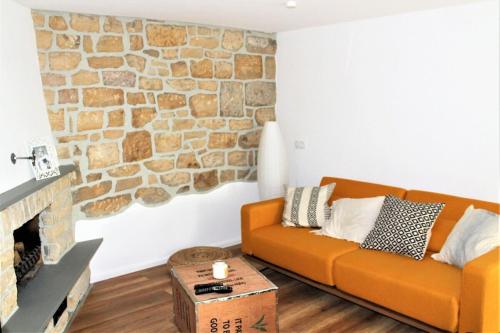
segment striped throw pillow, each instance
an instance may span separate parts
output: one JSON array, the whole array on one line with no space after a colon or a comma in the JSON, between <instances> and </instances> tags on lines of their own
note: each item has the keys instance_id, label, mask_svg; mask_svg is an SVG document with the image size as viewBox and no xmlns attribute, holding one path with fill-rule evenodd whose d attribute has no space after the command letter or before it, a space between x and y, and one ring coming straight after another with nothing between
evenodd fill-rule
<instances>
[{"instance_id":1,"label":"striped throw pillow","mask_svg":"<svg viewBox=\"0 0 500 333\"><path fill-rule=\"evenodd\" d=\"M286 200L282 222L283 226L298 227L322 227L325 221L329 218L331 210L328 205L328 201L335 186L335 182L321 187L288 187L286 193Z\"/></svg>"}]
</instances>

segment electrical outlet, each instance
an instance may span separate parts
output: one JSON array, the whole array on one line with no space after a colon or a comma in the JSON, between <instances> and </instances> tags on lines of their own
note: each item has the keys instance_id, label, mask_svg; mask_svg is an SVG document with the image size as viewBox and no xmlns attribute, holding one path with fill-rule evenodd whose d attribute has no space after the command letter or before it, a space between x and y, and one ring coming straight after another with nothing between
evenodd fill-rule
<instances>
[{"instance_id":1,"label":"electrical outlet","mask_svg":"<svg viewBox=\"0 0 500 333\"><path fill-rule=\"evenodd\" d=\"M305 140L295 140L294 144L295 148L295 149L299 150L303 150L306 149L306 145Z\"/></svg>"}]
</instances>

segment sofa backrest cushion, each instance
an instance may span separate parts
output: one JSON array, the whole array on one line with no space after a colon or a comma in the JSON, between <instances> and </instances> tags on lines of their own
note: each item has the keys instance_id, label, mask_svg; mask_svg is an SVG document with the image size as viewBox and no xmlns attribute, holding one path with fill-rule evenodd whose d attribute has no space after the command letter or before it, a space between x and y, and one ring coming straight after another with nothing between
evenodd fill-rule
<instances>
[{"instance_id":1,"label":"sofa backrest cushion","mask_svg":"<svg viewBox=\"0 0 500 333\"><path fill-rule=\"evenodd\" d=\"M500 214L500 205L497 203L478 200L443 194L416 190L410 190L406 192L405 200L421 202L438 202L445 203L445 206L434 225L432 231L430 242L429 240L428 250L432 252L439 252L440 250L454 226L462 216L469 205L474 205L475 208L481 208Z\"/></svg>"},{"instance_id":2,"label":"sofa backrest cushion","mask_svg":"<svg viewBox=\"0 0 500 333\"><path fill-rule=\"evenodd\" d=\"M323 186L332 183L336 183L336 185L328 203L330 206L332 202L340 198L363 198L388 195L392 195L401 198L405 197L406 189L378 184L334 177L323 177L321 181L321 186Z\"/></svg>"}]
</instances>

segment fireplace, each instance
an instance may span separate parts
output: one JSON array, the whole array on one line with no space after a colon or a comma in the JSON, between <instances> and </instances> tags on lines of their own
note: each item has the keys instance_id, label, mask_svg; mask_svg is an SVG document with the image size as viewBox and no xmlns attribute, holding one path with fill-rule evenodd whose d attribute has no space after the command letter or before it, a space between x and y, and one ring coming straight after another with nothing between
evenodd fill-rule
<instances>
[{"instance_id":1,"label":"fireplace","mask_svg":"<svg viewBox=\"0 0 500 333\"><path fill-rule=\"evenodd\" d=\"M99 246L101 240L94 240L76 243L74 237L74 229L71 180L74 176L74 166L61 166L61 176L39 181L33 179L10 190L0 194L0 332L44 332L59 333L64 332L88 293L90 288L90 277L89 262Z\"/></svg>"},{"instance_id":2,"label":"fireplace","mask_svg":"<svg viewBox=\"0 0 500 333\"><path fill-rule=\"evenodd\" d=\"M24 224L13 232L14 240L14 267L18 288L26 285L36 274L43 262L42 258L41 243L39 225L39 215L36 215L35 217Z\"/></svg>"}]
</instances>

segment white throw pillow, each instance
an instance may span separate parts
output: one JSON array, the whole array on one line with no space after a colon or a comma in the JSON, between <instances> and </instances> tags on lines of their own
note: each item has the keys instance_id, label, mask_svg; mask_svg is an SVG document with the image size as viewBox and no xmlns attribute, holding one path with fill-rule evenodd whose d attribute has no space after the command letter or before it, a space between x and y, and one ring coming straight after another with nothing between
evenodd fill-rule
<instances>
[{"instance_id":1,"label":"white throw pillow","mask_svg":"<svg viewBox=\"0 0 500 333\"><path fill-rule=\"evenodd\" d=\"M321 187L288 187L286 191L286 200L282 220L282 225L290 227L322 227L325 221L329 218L330 210L328 205L328 201L335 186L335 182Z\"/></svg>"},{"instance_id":2,"label":"white throw pillow","mask_svg":"<svg viewBox=\"0 0 500 333\"><path fill-rule=\"evenodd\" d=\"M322 235L343 239L359 243L363 242L368 234L373 228L384 202L385 196L376 196L378 197L355 199L345 198L334 201L332 205L331 217L325 224L321 231Z\"/></svg>"},{"instance_id":3,"label":"white throw pillow","mask_svg":"<svg viewBox=\"0 0 500 333\"><path fill-rule=\"evenodd\" d=\"M492 212L481 209L476 209L471 204L466 210L464 214L456 224L451 232L448 236L440 252L432 255L433 259L459 267L463 268L466 263L488 252L494 248L500 245L500 238L499 234L500 224L500 216Z\"/></svg>"}]
</instances>

